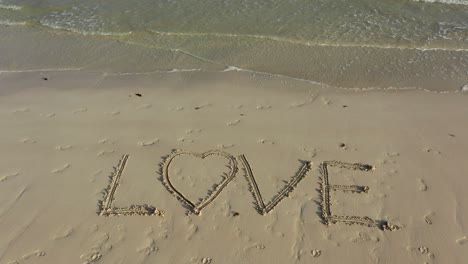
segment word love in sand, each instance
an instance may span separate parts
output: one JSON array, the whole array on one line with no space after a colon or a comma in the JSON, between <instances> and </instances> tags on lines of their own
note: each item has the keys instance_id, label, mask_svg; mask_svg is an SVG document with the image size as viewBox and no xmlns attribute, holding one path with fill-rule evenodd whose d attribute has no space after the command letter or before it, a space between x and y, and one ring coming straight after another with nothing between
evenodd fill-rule
<instances>
[{"instance_id":1,"label":"word love in sand","mask_svg":"<svg viewBox=\"0 0 468 264\"><path fill-rule=\"evenodd\" d=\"M200 214L203 209L216 199L216 198L228 185L236 176L238 171L238 161L242 164L244 175L248 182L250 191L254 199L255 208L260 214L264 215L270 212L280 203L282 199L288 196L294 189L307 175L313 166L312 162L302 161L301 166L282 190L274 196L272 200L267 203L264 202L250 165L245 156L241 155L236 158L229 153L217 150L213 150L202 153L198 153L182 150L176 150L162 160L160 172L161 176L161 180L168 191L174 196L188 209L189 213ZM175 158L182 156L190 156L197 159L204 159L215 155L220 156L226 159L229 170L228 174L220 175L222 180L219 184L215 185L213 189L208 191L207 196L196 203L190 200L180 191L175 187L171 181L170 170L171 165ZM328 167L334 167L365 172L371 172L375 169L371 165L356 163L349 163L337 161L326 161L321 163L319 167L321 175L321 186L320 190L321 194L321 215L323 223L327 225L339 223L352 224L358 224L371 227L377 227L383 230L395 230L399 228L383 220L374 220L370 217L338 215L334 215L331 210L330 193L333 191L338 191L358 193L368 193L369 186L345 185L332 185L328 182L330 176L328 172ZM115 194L124 170L130 156L126 153L122 158L112 174L110 178L110 182L104 193L104 199L99 202L99 215L105 216L134 215L155 215L164 216L164 212L153 206L147 205L133 205L121 208L113 207L112 204L115 198Z\"/></svg>"}]
</instances>

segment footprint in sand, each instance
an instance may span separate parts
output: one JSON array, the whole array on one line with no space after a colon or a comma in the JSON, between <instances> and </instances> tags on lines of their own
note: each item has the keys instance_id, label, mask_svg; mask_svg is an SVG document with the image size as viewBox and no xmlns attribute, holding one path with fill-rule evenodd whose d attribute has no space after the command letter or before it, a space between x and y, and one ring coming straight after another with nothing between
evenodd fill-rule
<instances>
[{"instance_id":1,"label":"footprint in sand","mask_svg":"<svg viewBox=\"0 0 468 264\"><path fill-rule=\"evenodd\" d=\"M152 104L144 104L139 106L138 105L137 110L141 110L151 108L152 106Z\"/></svg>"},{"instance_id":2,"label":"footprint in sand","mask_svg":"<svg viewBox=\"0 0 468 264\"><path fill-rule=\"evenodd\" d=\"M209 103L206 103L199 105L193 108L196 110L200 110L200 109L212 106L213 105Z\"/></svg>"},{"instance_id":3,"label":"footprint in sand","mask_svg":"<svg viewBox=\"0 0 468 264\"><path fill-rule=\"evenodd\" d=\"M369 241L378 242L381 240L377 237L368 235L368 234L364 232L360 232L359 231L358 236L355 237L350 239L351 242L355 243Z\"/></svg>"},{"instance_id":4,"label":"footprint in sand","mask_svg":"<svg viewBox=\"0 0 468 264\"><path fill-rule=\"evenodd\" d=\"M12 177L15 177L21 174L18 172L14 172L16 173L5 174L7 175L0 176L0 182L3 182L7 180Z\"/></svg>"},{"instance_id":5,"label":"footprint in sand","mask_svg":"<svg viewBox=\"0 0 468 264\"><path fill-rule=\"evenodd\" d=\"M156 247L156 243L154 239L150 238L147 238L143 246L137 249L137 252L143 254L147 256L151 255L153 252L158 251L158 247Z\"/></svg>"},{"instance_id":6,"label":"footprint in sand","mask_svg":"<svg viewBox=\"0 0 468 264\"><path fill-rule=\"evenodd\" d=\"M67 227L63 226L53 235L51 237L52 240L57 240L69 237L74 232L74 228L72 227Z\"/></svg>"},{"instance_id":7,"label":"footprint in sand","mask_svg":"<svg viewBox=\"0 0 468 264\"><path fill-rule=\"evenodd\" d=\"M245 251L249 251L253 249L262 250L263 250L267 247L265 245L256 243L245 247L243 250Z\"/></svg>"},{"instance_id":8,"label":"footprint in sand","mask_svg":"<svg viewBox=\"0 0 468 264\"><path fill-rule=\"evenodd\" d=\"M427 255L428 257L432 259L436 257L435 256L434 254L430 252L429 248L425 247L426 246L422 246L417 248L418 252L423 255Z\"/></svg>"},{"instance_id":9,"label":"footprint in sand","mask_svg":"<svg viewBox=\"0 0 468 264\"><path fill-rule=\"evenodd\" d=\"M202 132L202 129L189 129L184 132L187 134L199 133Z\"/></svg>"},{"instance_id":10,"label":"footprint in sand","mask_svg":"<svg viewBox=\"0 0 468 264\"><path fill-rule=\"evenodd\" d=\"M91 263L96 262L101 259L102 255L98 252L91 252L89 253L80 255L80 259L84 260L85 262L82 264L87 264Z\"/></svg>"},{"instance_id":11,"label":"footprint in sand","mask_svg":"<svg viewBox=\"0 0 468 264\"><path fill-rule=\"evenodd\" d=\"M311 251L312 256L315 257L319 257L321 254L321 250L315 249Z\"/></svg>"},{"instance_id":12,"label":"footprint in sand","mask_svg":"<svg viewBox=\"0 0 468 264\"><path fill-rule=\"evenodd\" d=\"M227 123L227 126L234 126L240 123L240 121L238 118L237 120L230 122Z\"/></svg>"},{"instance_id":13,"label":"footprint in sand","mask_svg":"<svg viewBox=\"0 0 468 264\"><path fill-rule=\"evenodd\" d=\"M92 239L92 243L91 247L87 252L80 255L80 259L84 261L84 263L88 263L87 264L91 263L96 262L102 258L103 254L111 250L112 249L112 245L108 243L109 241L109 234L105 233L100 233L102 234L95 234L95 235Z\"/></svg>"},{"instance_id":14,"label":"footprint in sand","mask_svg":"<svg viewBox=\"0 0 468 264\"><path fill-rule=\"evenodd\" d=\"M192 143L195 141L191 139L182 138L178 138L178 140L176 141L181 142Z\"/></svg>"},{"instance_id":15,"label":"footprint in sand","mask_svg":"<svg viewBox=\"0 0 468 264\"><path fill-rule=\"evenodd\" d=\"M422 246L418 248L418 250L421 254L425 254L429 253L429 249L427 247L423 246Z\"/></svg>"},{"instance_id":16,"label":"footprint in sand","mask_svg":"<svg viewBox=\"0 0 468 264\"><path fill-rule=\"evenodd\" d=\"M115 150L111 149L113 150L102 150L97 153L97 156L102 156L111 154L115 152Z\"/></svg>"},{"instance_id":17,"label":"footprint in sand","mask_svg":"<svg viewBox=\"0 0 468 264\"><path fill-rule=\"evenodd\" d=\"M98 141L100 142L98 143L103 144L113 144L116 142L111 140L110 140L106 138L104 138Z\"/></svg>"},{"instance_id":18,"label":"footprint in sand","mask_svg":"<svg viewBox=\"0 0 468 264\"><path fill-rule=\"evenodd\" d=\"M142 141L138 142L138 145L142 147L150 146L153 145L159 141L158 137L157 139L156 137L155 139L147 141Z\"/></svg>"},{"instance_id":19,"label":"footprint in sand","mask_svg":"<svg viewBox=\"0 0 468 264\"><path fill-rule=\"evenodd\" d=\"M86 112L89 110L86 108L78 108L80 109L75 109L73 112L73 114L77 114Z\"/></svg>"},{"instance_id":20,"label":"footprint in sand","mask_svg":"<svg viewBox=\"0 0 468 264\"><path fill-rule=\"evenodd\" d=\"M19 140L21 143L28 144L32 144L36 143L36 141L30 138L26 137L27 138L22 138Z\"/></svg>"},{"instance_id":21,"label":"footprint in sand","mask_svg":"<svg viewBox=\"0 0 468 264\"><path fill-rule=\"evenodd\" d=\"M259 110L264 110L272 108L272 106L270 105L257 105L256 109Z\"/></svg>"},{"instance_id":22,"label":"footprint in sand","mask_svg":"<svg viewBox=\"0 0 468 264\"><path fill-rule=\"evenodd\" d=\"M302 101L298 102L294 102L290 104L290 107L293 108L298 108L306 105L311 102L309 101Z\"/></svg>"},{"instance_id":23,"label":"footprint in sand","mask_svg":"<svg viewBox=\"0 0 468 264\"><path fill-rule=\"evenodd\" d=\"M424 216L424 220L427 224L432 225L432 217L434 214L434 212L430 212L428 213Z\"/></svg>"},{"instance_id":24,"label":"footprint in sand","mask_svg":"<svg viewBox=\"0 0 468 264\"><path fill-rule=\"evenodd\" d=\"M428 188L424 181L425 180L419 179L418 178L419 186L419 191L424 192L422 191L427 191Z\"/></svg>"},{"instance_id":25,"label":"footprint in sand","mask_svg":"<svg viewBox=\"0 0 468 264\"><path fill-rule=\"evenodd\" d=\"M243 106L243 104L235 104L237 105L232 105L229 107L236 109L241 109Z\"/></svg>"},{"instance_id":26,"label":"footprint in sand","mask_svg":"<svg viewBox=\"0 0 468 264\"><path fill-rule=\"evenodd\" d=\"M70 164L66 164L61 167L53 170L52 173L60 173L64 171L70 167L72 165Z\"/></svg>"},{"instance_id":27,"label":"footprint in sand","mask_svg":"<svg viewBox=\"0 0 468 264\"><path fill-rule=\"evenodd\" d=\"M201 263L204 264L209 264L213 261L211 260L213 259L205 257L201 259Z\"/></svg>"},{"instance_id":28,"label":"footprint in sand","mask_svg":"<svg viewBox=\"0 0 468 264\"><path fill-rule=\"evenodd\" d=\"M259 139L258 138L257 143L263 144L267 144L274 145L275 143L274 141L263 139Z\"/></svg>"},{"instance_id":29,"label":"footprint in sand","mask_svg":"<svg viewBox=\"0 0 468 264\"><path fill-rule=\"evenodd\" d=\"M386 152L385 151L384 156L391 158L400 156L401 155L397 152Z\"/></svg>"},{"instance_id":30,"label":"footprint in sand","mask_svg":"<svg viewBox=\"0 0 468 264\"><path fill-rule=\"evenodd\" d=\"M113 116L121 114L120 113L120 111L119 111L115 110L117 111L105 112L106 115L112 115Z\"/></svg>"},{"instance_id":31,"label":"footprint in sand","mask_svg":"<svg viewBox=\"0 0 468 264\"><path fill-rule=\"evenodd\" d=\"M220 148L225 149L230 148L236 146L233 144L218 144L217 147Z\"/></svg>"},{"instance_id":32,"label":"footprint in sand","mask_svg":"<svg viewBox=\"0 0 468 264\"><path fill-rule=\"evenodd\" d=\"M457 244L462 245L466 243L467 241L468 243L468 238L467 236L463 236L463 237L457 239L456 242Z\"/></svg>"},{"instance_id":33,"label":"footprint in sand","mask_svg":"<svg viewBox=\"0 0 468 264\"><path fill-rule=\"evenodd\" d=\"M58 145L60 146L56 146L56 150L61 151L70 149L74 146L70 145L63 145L65 146Z\"/></svg>"},{"instance_id":34,"label":"footprint in sand","mask_svg":"<svg viewBox=\"0 0 468 264\"><path fill-rule=\"evenodd\" d=\"M51 118L49 117L53 117L57 114L53 113L49 113L45 114L46 113L40 113L39 116L44 117Z\"/></svg>"},{"instance_id":35,"label":"footprint in sand","mask_svg":"<svg viewBox=\"0 0 468 264\"><path fill-rule=\"evenodd\" d=\"M185 238L186 238L187 241L190 241L193 237L198 231L198 226L194 225L195 224L190 224L188 233Z\"/></svg>"},{"instance_id":36,"label":"footprint in sand","mask_svg":"<svg viewBox=\"0 0 468 264\"><path fill-rule=\"evenodd\" d=\"M176 111L177 112L185 110L184 109L184 107L182 106L175 106L177 107L172 107L168 109L171 111Z\"/></svg>"},{"instance_id":37,"label":"footprint in sand","mask_svg":"<svg viewBox=\"0 0 468 264\"><path fill-rule=\"evenodd\" d=\"M35 250L35 251L28 253L22 256L22 259L25 260L26 260L32 257L41 257L46 255L46 252L41 250Z\"/></svg>"}]
</instances>

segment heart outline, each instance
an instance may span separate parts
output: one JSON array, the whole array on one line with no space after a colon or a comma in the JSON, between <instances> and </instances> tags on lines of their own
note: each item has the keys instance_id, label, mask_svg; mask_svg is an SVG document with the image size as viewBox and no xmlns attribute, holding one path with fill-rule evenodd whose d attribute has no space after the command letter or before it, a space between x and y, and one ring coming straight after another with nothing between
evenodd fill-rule
<instances>
[{"instance_id":1,"label":"heart outline","mask_svg":"<svg viewBox=\"0 0 468 264\"><path fill-rule=\"evenodd\" d=\"M181 202L189 208L191 212L197 215L200 214L201 210L213 201L236 175L238 170L237 161L235 157L228 153L223 151L217 150L212 150L201 153L183 150L175 150L168 156L164 160L162 164L162 179L165 186L168 191L173 195ZM208 191L208 196L207 196L197 203L192 202L187 198L178 190L173 185L170 180L169 172L169 168L173 160L177 157L183 155L189 155L194 156L198 158L204 159L208 157L213 155L217 155L221 156L225 158L229 161L230 172L228 174L215 188Z\"/></svg>"}]
</instances>

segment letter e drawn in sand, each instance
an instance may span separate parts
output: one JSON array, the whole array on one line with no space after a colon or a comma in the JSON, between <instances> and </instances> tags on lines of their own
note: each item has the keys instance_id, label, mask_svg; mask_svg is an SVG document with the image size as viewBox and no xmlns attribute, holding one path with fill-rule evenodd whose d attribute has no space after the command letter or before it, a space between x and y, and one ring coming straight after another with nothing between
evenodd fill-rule
<instances>
[{"instance_id":1,"label":"letter e drawn in sand","mask_svg":"<svg viewBox=\"0 0 468 264\"><path fill-rule=\"evenodd\" d=\"M255 200L256 209L260 214L264 215L272 211L275 207L282 199L290 194L301 180L304 179L307 174L310 170L312 166L312 162L307 161L303 161L301 166L298 171L280 192L274 196L270 202L265 205L264 201L262 197L254 176L250 166L247 160L244 155L240 155L239 158L243 164L246 178L249 184L249 188Z\"/></svg>"},{"instance_id":2,"label":"letter e drawn in sand","mask_svg":"<svg viewBox=\"0 0 468 264\"><path fill-rule=\"evenodd\" d=\"M183 204L184 204L189 211L195 214L200 214L201 210L213 201L228 184L228 183L232 181L236 174L238 169L237 164L235 157L225 152L217 150L212 150L202 153L198 153L189 151L181 150L174 150L170 155L166 157L161 165L161 169L162 181L168 191L173 195ZM229 173L222 175L223 180L219 184L215 185L213 189L208 191L208 193L206 197L202 199L197 203L190 201L187 197L174 187L170 179L169 168L174 159L183 155L188 155L196 158L203 159L213 155L218 155L227 159L229 163L228 165Z\"/></svg>"},{"instance_id":3,"label":"letter e drawn in sand","mask_svg":"<svg viewBox=\"0 0 468 264\"><path fill-rule=\"evenodd\" d=\"M99 210L98 214L102 216L119 216L144 215L149 216L153 215L164 216L164 212L152 206L146 205L131 205L127 207L120 208L116 207L112 207L112 203L115 199L115 193L120 183L119 182L128 161L129 155L125 154L119 162L118 166L114 168L114 172L110 175L110 182L108 186L104 191L105 195L103 200L99 202Z\"/></svg>"},{"instance_id":4,"label":"letter e drawn in sand","mask_svg":"<svg viewBox=\"0 0 468 264\"><path fill-rule=\"evenodd\" d=\"M332 166L346 169L357 170L368 172L374 170L373 166L365 164L353 163L355 164L336 161L325 161L320 164L320 171L322 175L321 180L321 215L324 221L327 225L334 224L338 222L342 222L349 225L354 224L358 224L373 227L377 227L382 230L388 230L393 231L399 229L399 227L383 220L374 220L369 217L351 216L341 216L333 215L331 209L330 194L330 190L339 191L361 193L366 193L370 190L368 186L344 185L330 185L329 180L328 167Z\"/></svg>"}]
</instances>

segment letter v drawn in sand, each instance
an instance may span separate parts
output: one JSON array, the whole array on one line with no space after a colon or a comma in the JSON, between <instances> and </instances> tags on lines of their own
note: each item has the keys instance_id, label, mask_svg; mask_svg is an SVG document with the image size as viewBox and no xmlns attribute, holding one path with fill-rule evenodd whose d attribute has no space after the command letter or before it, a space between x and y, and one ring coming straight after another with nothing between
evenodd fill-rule
<instances>
[{"instance_id":1,"label":"letter v drawn in sand","mask_svg":"<svg viewBox=\"0 0 468 264\"><path fill-rule=\"evenodd\" d=\"M262 197L254 176L250 166L247 160L243 154L237 157L242 161L244 168L246 177L249 184L249 188L252 193L255 200L256 209L260 214L264 215L268 213L275 208L275 207L282 199L290 194L301 180L304 179L307 174L311 169L313 163L308 161L301 162L303 163L299 170L279 193L273 197L271 201L270 201L266 206Z\"/></svg>"},{"instance_id":2,"label":"letter v drawn in sand","mask_svg":"<svg viewBox=\"0 0 468 264\"><path fill-rule=\"evenodd\" d=\"M152 206L146 205L131 205L127 207L120 208L112 207L112 204L115 199L115 193L120 183L119 182L128 161L129 155L125 154L119 162L118 166L113 168L116 170L111 174L110 178L110 182L108 186L104 191L105 193L104 198L99 204L99 215L106 216L118 216L123 215L127 216L134 215L145 215L149 216L153 215L164 216L164 212Z\"/></svg>"},{"instance_id":3,"label":"letter v drawn in sand","mask_svg":"<svg viewBox=\"0 0 468 264\"><path fill-rule=\"evenodd\" d=\"M384 220L374 220L367 216L362 217L358 216L341 216L333 215L331 209L330 194L330 190L357 193L368 193L370 187L366 186L346 185L330 185L329 178L328 167L336 167L353 170L358 170L366 172L372 171L376 168L370 165L357 163L348 163L336 161L325 161L320 164L320 171L322 175L321 180L321 213L323 220L327 225L334 224L338 222L342 222L349 225L353 224L357 224L372 227L377 227L383 230L388 230L393 231L399 229L399 227Z\"/></svg>"},{"instance_id":4,"label":"letter v drawn in sand","mask_svg":"<svg viewBox=\"0 0 468 264\"><path fill-rule=\"evenodd\" d=\"M237 164L235 157L225 152L217 150L213 150L202 153L198 153L189 151L181 150L175 150L168 156L164 160L161 168L162 180L167 190L172 194L182 203L189 209L189 211L195 214L200 214L201 210L213 201L228 184L228 183L232 181L236 174L238 169ZM222 175L223 180L211 190L209 190L207 196L201 200L197 203L190 201L187 197L174 187L170 179L169 169L174 159L183 155L189 155L196 158L203 159L213 155L218 155L227 159L228 163L228 167L230 171L226 174Z\"/></svg>"}]
</instances>

